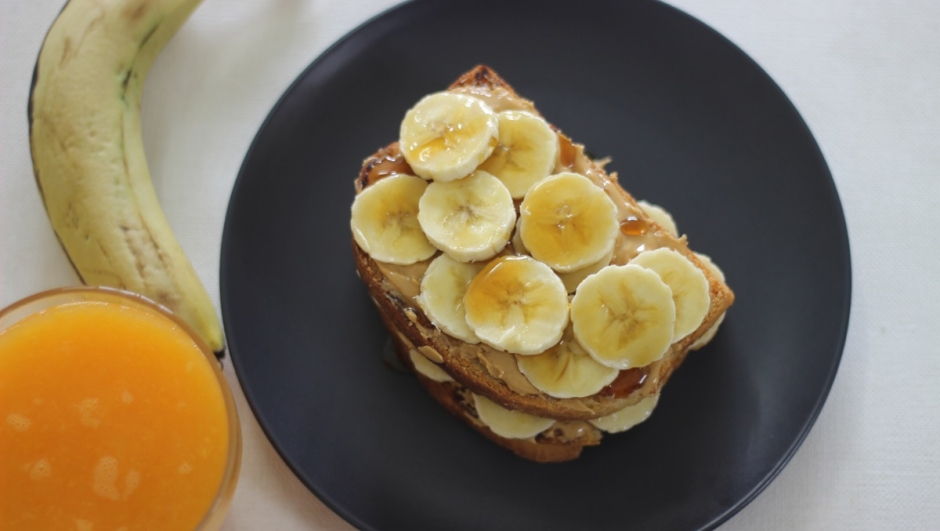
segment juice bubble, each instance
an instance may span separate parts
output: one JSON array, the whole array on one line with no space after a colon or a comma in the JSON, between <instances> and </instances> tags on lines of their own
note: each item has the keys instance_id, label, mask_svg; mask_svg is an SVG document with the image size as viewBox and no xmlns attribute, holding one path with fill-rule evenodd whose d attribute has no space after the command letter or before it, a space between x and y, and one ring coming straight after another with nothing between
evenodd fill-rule
<instances>
[{"instance_id":1,"label":"juice bubble","mask_svg":"<svg viewBox=\"0 0 940 531\"><path fill-rule=\"evenodd\" d=\"M39 459L30 467L29 476L31 480L38 481L46 479L52 475L52 471L50 463L45 459Z\"/></svg>"},{"instance_id":2,"label":"juice bubble","mask_svg":"<svg viewBox=\"0 0 940 531\"><path fill-rule=\"evenodd\" d=\"M129 391L126 390L122 392L122 394L121 399L123 403L128 404L129 404L133 401L134 397L133 396Z\"/></svg>"},{"instance_id":3,"label":"juice bubble","mask_svg":"<svg viewBox=\"0 0 940 531\"><path fill-rule=\"evenodd\" d=\"M123 498L126 499L136 490L140 483L140 479L141 477L139 472L135 470L130 470L125 477L125 485L124 489Z\"/></svg>"},{"instance_id":4,"label":"juice bubble","mask_svg":"<svg viewBox=\"0 0 940 531\"><path fill-rule=\"evenodd\" d=\"M118 474L118 462L116 458L111 456L106 456L101 458L95 466L93 472L93 492L97 495L110 500L116 501L120 499L120 495L116 485Z\"/></svg>"},{"instance_id":5,"label":"juice bubble","mask_svg":"<svg viewBox=\"0 0 940 531\"><path fill-rule=\"evenodd\" d=\"M13 429L15 431L20 432L24 432L28 430L31 424L31 420L24 416L16 413L12 413L7 416L6 421Z\"/></svg>"},{"instance_id":6,"label":"juice bubble","mask_svg":"<svg viewBox=\"0 0 940 531\"><path fill-rule=\"evenodd\" d=\"M86 426L91 427L96 427L101 424L103 413L100 409L99 404L99 399L95 398L86 398L79 403L77 407L79 412L81 423Z\"/></svg>"}]
</instances>

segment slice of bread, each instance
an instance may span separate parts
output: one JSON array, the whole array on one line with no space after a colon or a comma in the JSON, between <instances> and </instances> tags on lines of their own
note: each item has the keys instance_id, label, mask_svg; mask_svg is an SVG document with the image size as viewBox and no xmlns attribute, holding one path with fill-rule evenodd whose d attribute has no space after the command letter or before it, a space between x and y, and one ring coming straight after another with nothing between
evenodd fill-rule
<instances>
[{"instance_id":1,"label":"slice of bread","mask_svg":"<svg viewBox=\"0 0 940 531\"><path fill-rule=\"evenodd\" d=\"M573 171L587 177L605 190L617 206L621 216L625 211L643 225L646 248L668 247L682 254L703 272L708 282L711 301L706 317L695 331L672 345L663 358L645 367L623 370L614 382L591 397L558 399L541 392L529 383L516 366L514 356L482 344L467 344L440 331L428 319L417 300L421 276L431 260L405 266L376 262L353 241L352 245L357 271L370 293L406 364L411 365L406 353L413 349L435 363L453 378L454 382L439 383L420 376L423 385L449 410L491 439L527 458L540 461L557 461L576 458L582 447L599 443L601 434L592 427L581 431L581 437L572 439L542 434L530 440L505 439L493 433L480 421L467 397L470 392L481 395L506 408L556 420L573 422L605 416L657 394L688 353L689 347L716 323L733 301L734 295L725 283L708 269L687 246L686 237L677 238L655 223L617 182L616 176L605 173L604 162L593 161L585 155L583 146L573 143L557 129L560 145L557 171ZM448 90L474 96L489 104L496 111L519 109L539 114L533 104L520 96L488 67L479 66L460 77ZM413 174L395 141L365 160L355 184L357 193L383 177L397 173ZM636 255L636 249L624 245L610 263L623 264ZM513 253L511 243L505 252Z\"/></svg>"}]
</instances>

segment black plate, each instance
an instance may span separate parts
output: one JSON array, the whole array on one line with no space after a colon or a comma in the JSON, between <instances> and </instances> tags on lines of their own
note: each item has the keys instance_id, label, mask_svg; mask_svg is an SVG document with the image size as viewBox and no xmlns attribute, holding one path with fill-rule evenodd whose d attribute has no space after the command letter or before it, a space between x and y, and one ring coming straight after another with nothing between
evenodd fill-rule
<instances>
[{"instance_id":1,"label":"black plate","mask_svg":"<svg viewBox=\"0 0 940 531\"><path fill-rule=\"evenodd\" d=\"M625 529L697 530L714 528L752 500L782 468L805 437L824 402L838 366L847 326L851 285L848 241L839 199L823 157L801 117L773 81L741 51L707 26L668 6L652 1L603 2L462 0L446 2L418 1L400 6L363 25L329 49L287 91L257 134L234 188L225 225L221 261L222 306L230 351L246 396L267 436L299 478L330 507L357 527L370 530ZM559 127L598 156L611 156L621 183L637 197L668 206L695 249L713 256L725 271L738 298L715 342L689 359L666 388L656 415L630 433L611 436L573 463L541 466L518 458L470 430L439 407L410 376L391 371L380 361L387 336L367 293L356 276L350 250L349 215L354 179L364 157L396 138L403 113L424 94L439 90L479 62L491 65Z\"/></svg>"}]
</instances>

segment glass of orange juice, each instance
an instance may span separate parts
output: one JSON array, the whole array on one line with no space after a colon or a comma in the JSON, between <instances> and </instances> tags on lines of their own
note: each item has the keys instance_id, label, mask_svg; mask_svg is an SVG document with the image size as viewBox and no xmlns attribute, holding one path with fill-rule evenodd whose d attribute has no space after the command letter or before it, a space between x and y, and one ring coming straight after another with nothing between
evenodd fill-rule
<instances>
[{"instance_id":1,"label":"glass of orange juice","mask_svg":"<svg viewBox=\"0 0 940 531\"><path fill-rule=\"evenodd\" d=\"M37 294L0 311L0 531L64 530L77 531L216 531L221 525L235 491L241 460L240 426L230 390L213 353L186 324L165 309L140 296L106 288L67 288Z\"/></svg>"}]
</instances>

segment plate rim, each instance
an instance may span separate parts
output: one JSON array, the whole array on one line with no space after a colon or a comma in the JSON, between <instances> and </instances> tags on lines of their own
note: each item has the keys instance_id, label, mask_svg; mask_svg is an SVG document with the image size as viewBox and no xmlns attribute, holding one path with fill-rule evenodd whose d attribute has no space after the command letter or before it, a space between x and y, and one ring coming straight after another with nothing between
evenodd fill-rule
<instances>
[{"instance_id":1,"label":"plate rim","mask_svg":"<svg viewBox=\"0 0 940 531\"><path fill-rule=\"evenodd\" d=\"M840 366L845 347L851 312L852 278L851 249L844 209L830 168L815 136L803 116L773 77L755 60L733 41L704 21L662 0L629 0L638 3L655 4L697 25L721 41L748 63L767 81L798 122L813 149L813 154L825 173L825 186L831 198L840 222L837 226L838 246L843 255L844 278L840 287L845 294L836 323L839 331L831 364L808 417L799 430L798 434L769 471L752 489L720 514L694 531L712 531L729 520L757 498L778 476L795 455L813 428L829 396ZM269 443L294 476L320 501L349 524L362 531L383 531L370 525L311 483L282 449L264 420L265 414L256 407L255 393L243 385L244 378L229 330L229 304L225 289L228 275L225 258L231 245L232 231L227 230L233 217L233 202L243 185L246 166L256 149L259 139L290 96L296 91L310 73L356 35L389 16L423 4L435 4L437 0L406 0L383 10L355 26L327 47L299 72L290 84L284 89L259 126L243 158L231 190L224 219L219 258L219 279L220 307L227 350L241 390L254 417Z\"/></svg>"}]
</instances>

